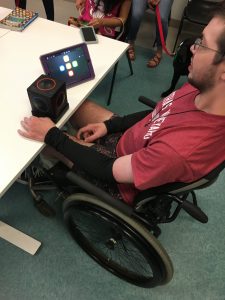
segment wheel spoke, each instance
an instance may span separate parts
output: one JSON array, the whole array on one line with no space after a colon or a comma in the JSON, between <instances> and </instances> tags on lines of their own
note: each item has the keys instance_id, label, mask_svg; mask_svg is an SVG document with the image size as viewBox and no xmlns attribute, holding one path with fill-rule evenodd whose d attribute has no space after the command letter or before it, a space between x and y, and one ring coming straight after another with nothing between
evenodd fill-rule
<instances>
[{"instance_id":1,"label":"wheel spoke","mask_svg":"<svg viewBox=\"0 0 225 300\"><path fill-rule=\"evenodd\" d=\"M112 224L107 224L106 220L102 220L101 218L96 220L96 215L89 214L87 219L87 213L78 212L74 218L74 222L79 230L94 246L95 249L101 253L105 257L107 261L112 261L119 266L121 266L129 272L131 272L142 277L144 273L146 277L147 276L152 276L152 271L148 264L148 262L143 256L140 252L135 246L122 231L118 232L117 231L117 235L121 235L121 239L117 240L116 244L114 249L109 249L106 245L107 240L109 240L112 234L113 230ZM101 234L99 234L99 230L101 230Z\"/></svg>"},{"instance_id":2,"label":"wheel spoke","mask_svg":"<svg viewBox=\"0 0 225 300\"><path fill-rule=\"evenodd\" d=\"M155 285L156 280L162 282L161 277L162 275L159 263L160 256L156 254L156 258L152 256L155 250L155 249L151 247L151 243L145 238L139 225L132 219L132 227L129 223L127 223L115 214L109 212L97 205L84 203L78 201L78 203L71 208L69 218L70 224L75 239L83 249L104 267L116 275L128 281L141 286L149 285L147 286Z\"/></svg>"}]
</instances>

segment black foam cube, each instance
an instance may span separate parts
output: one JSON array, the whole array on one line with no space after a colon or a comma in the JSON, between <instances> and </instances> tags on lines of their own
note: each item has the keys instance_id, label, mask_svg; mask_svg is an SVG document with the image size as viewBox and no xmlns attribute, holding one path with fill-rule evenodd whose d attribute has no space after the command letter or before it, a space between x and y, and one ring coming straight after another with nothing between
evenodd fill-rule
<instances>
[{"instance_id":1,"label":"black foam cube","mask_svg":"<svg viewBox=\"0 0 225 300\"><path fill-rule=\"evenodd\" d=\"M59 80L51 77L47 75L42 75L34 81L27 89L27 92L30 100L32 111L32 115L39 117L47 117L51 118L55 122L57 122L69 107L67 99L66 88L65 82Z\"/></svg>"}]
</instances>

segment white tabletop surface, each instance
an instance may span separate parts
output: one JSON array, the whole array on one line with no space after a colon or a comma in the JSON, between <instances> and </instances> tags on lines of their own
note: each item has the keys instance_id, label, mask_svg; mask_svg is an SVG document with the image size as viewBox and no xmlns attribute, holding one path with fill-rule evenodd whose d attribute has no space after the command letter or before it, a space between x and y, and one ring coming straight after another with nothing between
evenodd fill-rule
<instances>
[{"instance_id":1,"label":"white tabletop surface","mask_svg":"<svg viewBox=\"0 0 225 300\"><path fill-rule=\"evenodd\" d=\"M6 16L11 12L11 9L0 7L0 20L4 18ZM10 31L11 30L0 28L0 37L4 36L6 33Z\"/></svg>"},{"instance_id":2,"label":"white tabletop surface","mask_svg":"<svg viewBox=\"0 0 225 300\"><path fill-rule=\"evenodd\" d=\"M0 54L1 66L0 101L1 106L0 119L0 138L1 142L0 151L0 197L5 192L21 173L30 163L43 148L43 144L38 142L28 140L18 135L17 130L20 126L20 122L23 117L31 115L31 108L26 89L32 83L40 76L43 72L39 59L40 55L82 42L79 29L46 20L38 17L35 21L22 32L9 31L9 32L0 30ZM95 79L67 90L67 94L70 108L57 124L59 126L65 123L72 114L98 84L121 56L126 51L128 44L111 39L99 36L99 43L88 46L94 69L96 75ZM3 10L0 7L0 16Z\"/></svg>"},{"instance_id":3,"label":"white tabletop surface","mask_svg":"<svg viewBox=\"0 0 225 300\"><path fill-rule=\"evenodd\" d=\"M12 10L7 8L1 7L0 8L0 20L1 20L9 14Z\"/></svg>"}]
</instances>

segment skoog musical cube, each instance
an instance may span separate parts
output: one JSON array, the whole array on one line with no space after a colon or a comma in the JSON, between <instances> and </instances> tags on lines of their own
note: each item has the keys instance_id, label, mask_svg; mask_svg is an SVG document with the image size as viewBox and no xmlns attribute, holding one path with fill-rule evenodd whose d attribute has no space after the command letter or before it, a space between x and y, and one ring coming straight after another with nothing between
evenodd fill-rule
<instances>
[{"instance_id":1,"label":"skoog musical cube","mask_svg":"<svg viewBox=\"0 0 225 300\"><path fill-rule=\"evenodd\" d=\"M51 77L47 75L42 75L34 81L27 89L27 92L30 100L32 111L32 115L39 117L47 117L51 118L56 123L66 111L70 107L67 100L66 87L66 83L59 80Z\"/></svg>"}]
</instances>

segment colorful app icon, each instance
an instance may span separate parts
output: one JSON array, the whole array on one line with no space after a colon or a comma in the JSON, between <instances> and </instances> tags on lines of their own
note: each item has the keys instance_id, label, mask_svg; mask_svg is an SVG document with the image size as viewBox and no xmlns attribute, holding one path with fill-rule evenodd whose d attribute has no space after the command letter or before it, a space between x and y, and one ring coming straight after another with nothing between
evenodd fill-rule
<instances>
[{"instance_id":1,"label":"colorful app icon","mask_svg":"<svg viewBox=\"0 0 225 300\"><path fill-rule=\"evenodd\" d=\"M68 70L72 68L72 67L71 63L66 63L66 69Z\"/></svg>"},{"instance_id":2,"label":"colorful app icon","mask_svg":"<svg viewBox=\"0 0 225 300\"><path fill-rule=\"evenodd\" d=\"M74 73L71 69L69 72L68 70L68 74L70 77L74 76Z\"/></svg>"},{"instance_id":3,"label":"colorful app icon","mask_svg":"<svg viewBox=\"0 0 225 300\"><path fill-rule=\"evenodd\" d=\"M69 56L68 55L64 55L63 58L64 62L68 62L69 60Z\"/></svg>"},{"instance_id":4,"label":"colorful app icon","mask_svg":"<svg viewBox=\"0 0 225 300\"><path fill-rule=\"evenodd\" d=\"M73 62L72 60L72 65L73 67L77 67L78 65L78 63L75 59Z\"/></svg>"},{"instance_id":5,"label":"colorful app icon","mask_svg":"<svg viewBox=\"0 0 225 300\"><path fill-rule=\"evenodd\" d=\"M61 72L65 71L65 66L64 65L60 65L59 68Z\"/></svg>"}]
</instances>

